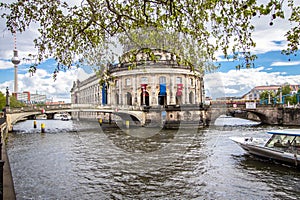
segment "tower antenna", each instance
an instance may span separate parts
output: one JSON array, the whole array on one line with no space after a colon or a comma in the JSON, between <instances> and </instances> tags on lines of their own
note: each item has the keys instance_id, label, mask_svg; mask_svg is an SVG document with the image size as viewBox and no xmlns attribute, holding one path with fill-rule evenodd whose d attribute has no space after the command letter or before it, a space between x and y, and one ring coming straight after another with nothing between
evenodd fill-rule
<instances>
[{"instance_id":1,"label":"tower antenna","mask_svg":"<svg viewBox=\"0 0 300 200\"><path fill-rule=\"evenodd\" d=\"M18 64L20 63L20 59L18 58L17 43L16 31L14 27L13 33L14 41L14 48L13 52L14 54L12 60L13 65L14 63L14 92L17 93L18 91Z\"/></svg>"}]
</instances>

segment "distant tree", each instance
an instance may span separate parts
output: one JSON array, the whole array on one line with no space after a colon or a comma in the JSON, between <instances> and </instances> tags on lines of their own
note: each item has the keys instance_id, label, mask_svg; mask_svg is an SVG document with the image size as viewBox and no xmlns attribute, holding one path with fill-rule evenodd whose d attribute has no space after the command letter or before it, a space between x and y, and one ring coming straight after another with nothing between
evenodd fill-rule
<instances>
[{"instance_id":1,"label":"distant tree","mask_svg":"<svg viewBox=\"0 0 300 200\"><path fill-rule=\"evenodd\" d=\"M291 89L289 84L284 85L281 89L282 91L282 95L287 95L291 93Z\"/></svg>"},{"instance_id":2,"label":"distant tree","mask_svg":"<svg viewBox=\"0 0 300 200\"><path fill-rule=\"evenodd\" d=\"M21 107L25 106L25 104L17 100L14 96L10 96L10 107L13 108Z\"/></svg>"},{"instance_id":3,"label":"distant tree","mask_svg":"<svg viewBox=\"0 0 300 200\"><path fill-rule=\"evenodd\" d=\"M296 102L296 98L293 96L296 96L291 94L291 89L289 84L286 84L282 86L281 89L278 90L277 94L278 98L280 94L280 91L282 91L282 96L284 96L284 102L282 103L287 104L289 102L291 104L295 104Z\"/></svg>"},{"instance_id":4,"label":"distant tree","mask_svg":"<svg viewBox=\"0 0 300 200\"><path fill-rule=\"evenodd\" d=\"M269 100L269 94L270 96L270 100L272 104L273 102L273 100L276 95L275 94L273 91L268 91L267 90L263 91L260 95L260 99L264 101L265 100Z\"/></svg>"},{"instance_id":5,"label":"distant tree","mask_svg":"<svg viewBox=\"0 0 300 200\"><path fill-rule=\"evenodd\" d=\"M300 103L300 90L299 88L296 95L295 93L295 99L296 103L295 101L296 104Z\"/></svg>"},{"instance_id":6,"label":"distant tree","mask_svg":"<svg viewBox=\"0 0 300 200\"><path fill-rule=\"evenodd\" d=\"M5 95L1 92L0 93L0 111L2 111L2 110L6 105L6 99Z\"/></svg>"},{"instance_id":7,"label":"distant tree","mask_svg":"<svg viewBox=\"0 0 300 200\"><path fill-rule=\"evenodd\" d=\"M256 57L251 54L251 48L255 46L252 35L254 28L253 19L266 15L270 16L270 27L275 23L277 18L287 18L291 23L291 29L287 31L286 35L288 46L283 53L294 54L299 49L300 22L300 8L298 0L265 0L261 5L259 0L224 0L220 1L210 0L142 0L138 1L124 0L83 0L76 4L77 1L42 0L19 0L11 3L0 3L0 7L4 10L2 17L6 19L6 25L11 32L19 31L23 32L33 23L39 26L39 36L33 41L39 52L36 57L37 63L30 70L34 72L38 63L47 58L52 57L56 59L58 63L55 73L72 65L79 59L84 62L95 57L92 53L98 53L97 61L102 60L103 53L113 44L120 34L126 34L133 30L152 27L163 29L170 33L181 33L180 40L188 40L202 52L202 61L214 61L217 52L221 51L226 58L243 59L243 64L237 67L251 67L251 64ZM285 14L283 7L288 8Z\"/></svg>"}]
</instances>

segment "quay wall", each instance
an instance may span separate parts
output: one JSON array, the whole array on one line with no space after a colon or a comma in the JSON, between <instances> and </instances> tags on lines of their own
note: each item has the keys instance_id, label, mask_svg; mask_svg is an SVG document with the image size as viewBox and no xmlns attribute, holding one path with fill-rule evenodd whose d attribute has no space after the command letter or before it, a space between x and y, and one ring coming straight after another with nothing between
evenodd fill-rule
<instances>
[{"instance_id":1,"label":"quay wall","mask_svg":"<svg viewBox=\"0 0 300 200\"><path fill-rule=\"evenodd\" d=\"M209 125L210 119L207 118L207 110L192 110L188 109L172 108L173 109L160 110L156 109L146 110L143 111L143 119L138 123L135 121L130 120L130 126L135 125L147 127L162 127L171 129L176 128L183 127L190 128L188 127L197 128L201 128L205 126ZM123 119L119 116L112 113L88 112L72 112L72 118L75 119L98 120L100 119L104 123L113 122L113 123L117 122L124 121L123 125L127 119Z\"/></svg>"},{"instance_id":2,"label":"quay wall","mask_svg":"<svg viewBox=\"0 0 300 200\"><path fill-rule=\"evenodd\" d=\"M164 110L162 111L156 111L146 112L145 126L148 127L155 127L160 126L165 128L174 129L181 127L182 128L200 128L208 125L208 121L206 118L206 114L204 110Z\"/></svg>"},{"instance_id":3,"label":"quay wall","mask_svg":"<svg viewBox=\"0 0 300 200\"><path fill-rule=\"evenodd\" d=\"M279 112L278 121L279 123L283 123L281 124L283 125L300 126L300 109L290 108L282 108L281 110L280 108L278 114Z\"/></svg>"},{"instance_id":4,"label":"quay wall","mask_svg":"<svg viewBox=\"0 0 300 200\"><path fill-rule=\"evenodd\" d=\"M0 130L1 138L0 136L1 143L0 156L1 170L0 170L2 174L2 182L0 186L0 190L2 191L1 196L0 194L2 200L3 199L15 200L16 198L13 179L9 162L9 159L6 150L6 144L5 146L6 140L5 142L7 135L8 131L7 122L6 123L7 117L1 117L0 120Z\"/></svg>"}]
</instances>

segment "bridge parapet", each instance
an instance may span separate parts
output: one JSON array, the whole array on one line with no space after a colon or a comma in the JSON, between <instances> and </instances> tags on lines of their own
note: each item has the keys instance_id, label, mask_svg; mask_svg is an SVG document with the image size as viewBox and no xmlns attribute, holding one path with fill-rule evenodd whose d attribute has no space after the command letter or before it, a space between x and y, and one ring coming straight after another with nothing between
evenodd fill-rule
<instances>
[{"instance_id":1,"label":"bridge parapet","mask_svg":"<svg viewBox=\"0 0 300 200\"><path fill-rule=\"evenodd\" d=\"M7 110L7 113L13 113L30 112L35 112L43 110L53 110L66 109L70 109L72 105L73 104L60 104L56 105L41 105L39 106L35 105L20 107L15 108L11 108Z\"/></svg>"},{"instance_id":2,"label":"bridge parapet","mask_svg":"<svg viewBox=\"0 0 300 200\"><path fill-rule=\"evenodd\" d=\"M71 104L70 108L75 109L80 108L78 109L87 108L97 108L98 105L92 104Z\"/></svg>"}]
</instances>

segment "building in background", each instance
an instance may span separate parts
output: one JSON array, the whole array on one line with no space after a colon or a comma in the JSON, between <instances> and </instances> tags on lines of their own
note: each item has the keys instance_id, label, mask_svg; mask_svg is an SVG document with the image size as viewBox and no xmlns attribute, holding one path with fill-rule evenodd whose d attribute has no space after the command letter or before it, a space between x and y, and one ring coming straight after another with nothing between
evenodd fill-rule
<instances>
[{"instance_id":1,"label":"building in background","mask_svg":"<svg viewBox=\"0 0 300 200\"><path fill-rule=\"evenodd\" d=\"M252 89L247 93L244 95L243 95L242 99L249 100L260 100L260 94L265 91L275 92L274 93L276 94L280 88L282 86L278 85L272 85L270 86L257 86Z\"/></svg>"},{"instance_id":2,"label":"building in background","mask_svg":"<svg viewBox=\"0 0 300 200\"><path fill-rule=\"evenodd\" d=\"M36 94L38 93L33 94L28 91L24 91L23 93L12 93L13 96L19 101L26 104L42 104L46 103L47 97L46 99L46 95L42 94Z\"/></svg>"},{"instance_id":3,"label":"building in background","mask_svg":"<svg viewBox=\"0 0 300 200\"><path fill-rule=\"evenodd\" d=\"M268 86L257 86L252 89L247 93L244 95L243 95L242 99L247 100L260 100L260 94L265 91L272 92L275 94L279 93L277 92L285 85L272 85ZM296 94L298 91L300 87L299 85L289 85L291 90L291 94Z\"/></svg>"}]
</instances>

